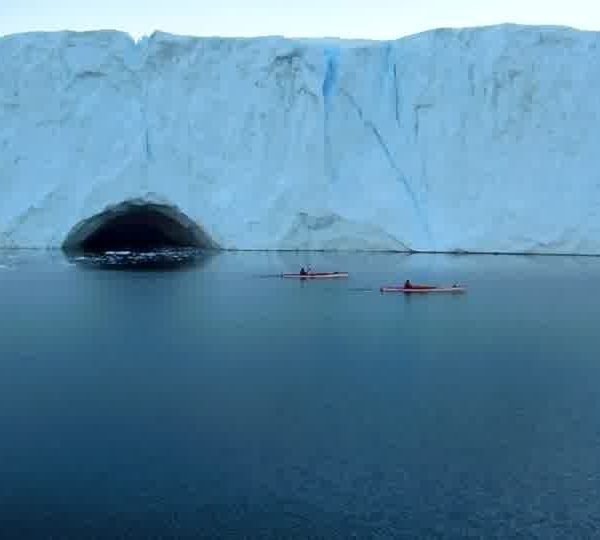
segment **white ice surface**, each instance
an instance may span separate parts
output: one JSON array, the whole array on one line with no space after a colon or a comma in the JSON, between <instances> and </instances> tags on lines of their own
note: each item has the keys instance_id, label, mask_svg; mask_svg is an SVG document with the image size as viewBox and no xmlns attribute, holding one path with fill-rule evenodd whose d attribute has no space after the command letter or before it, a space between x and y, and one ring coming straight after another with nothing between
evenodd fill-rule
<instances>
[{"instance_id":1,"label":"white ice surface","mask_svg":"<svg viewBox=\"0 0 600 540\"><path fill-rule=\"evenodd\" d=\"M22 34L0 38L0 247L59 247L73 226L113 205L132 199L173 205L199 224L220 247L239 249L376 249L600 254L600 34L562 28L509 26L434 31L391 42L323 40L189 38L157 33L136 43L125 34L115 32Z\"/></svg>"}]
</instances>

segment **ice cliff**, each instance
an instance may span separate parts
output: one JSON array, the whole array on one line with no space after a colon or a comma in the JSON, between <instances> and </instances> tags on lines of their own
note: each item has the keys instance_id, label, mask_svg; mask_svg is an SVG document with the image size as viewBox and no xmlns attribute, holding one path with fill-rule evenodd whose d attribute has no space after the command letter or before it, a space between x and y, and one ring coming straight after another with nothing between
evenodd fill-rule
<instances>
[{"instance_id":1,"label":"ice cliff","mask_svg":"<svg viewBox=\"0 0 600 540\"><path fill-rule=\"evenodd\" d=\"M433 31L392 42L352 42L325 40L189 38L157 33L138 42L118 32L23 34L0 38L0 247L58 247L81 224L117 205L146 203L170 208L193 221L216 246L239 249L390 249L394 250L600 254L600 34L553 27L507 26L474 29Z\"/></svg>"}]
</instances>

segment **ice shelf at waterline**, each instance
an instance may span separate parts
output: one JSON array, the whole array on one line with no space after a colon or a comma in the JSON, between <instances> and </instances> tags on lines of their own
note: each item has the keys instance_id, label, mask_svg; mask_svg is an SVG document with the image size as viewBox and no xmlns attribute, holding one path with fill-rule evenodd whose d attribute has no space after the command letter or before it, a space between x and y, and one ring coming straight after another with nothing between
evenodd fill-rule
<instances>
[{"instance_id":1,"label":"ice shelf at waterline","mask_svg":"<svg viewBox=\"0 0 600 540\"><path fill-rule=\"evenodd\" d=\"M19 34L0 38L0 247L59 247L86 220L91 223L113 206L152 204L192 221L213 245L233 249L357 249L600 254L600 34L564 28L507 26L433 31L390 42L285 39L278 37L247 39L192 38L157 33L136 43L126 34L111 31Z\"/></svg>"}]
</instances>

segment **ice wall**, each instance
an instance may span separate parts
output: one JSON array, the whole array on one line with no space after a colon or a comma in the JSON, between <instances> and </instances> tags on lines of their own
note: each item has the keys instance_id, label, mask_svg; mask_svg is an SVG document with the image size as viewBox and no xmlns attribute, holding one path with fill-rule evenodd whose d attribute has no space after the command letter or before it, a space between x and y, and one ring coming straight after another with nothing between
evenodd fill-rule
<instances>
[{"instance_id":1,"label":"ice wall","mask_svg":"<svg viewBox=\"0 0 600 540\"><path fill-rule=\"evenodd\" d=\"M430 251L517 252L600 254L600 34L561 28L508 26L434 31L391 42L354 42L323 40L189 38L157 33L138 43L118 32L24 34L0 38L0 247L59 247L74 226L114 205L133 200L173 206L199 224L220 247L242 249L388 249Z\"/></svg>"}]
</instances>

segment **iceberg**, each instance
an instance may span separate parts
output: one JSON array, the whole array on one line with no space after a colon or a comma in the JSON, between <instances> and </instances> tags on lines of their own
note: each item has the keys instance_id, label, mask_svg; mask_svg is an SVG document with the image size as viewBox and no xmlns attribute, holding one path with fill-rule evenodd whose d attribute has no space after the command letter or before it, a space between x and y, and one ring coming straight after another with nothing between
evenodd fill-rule
<instances>
[{"instance_id":1,"label":"iceberg","mask_svg":"<svg viewBox=\"0 0 600 540\"><path fill-rule=\"evenodd\" d=\"M50 248L83 246L102 237L114 252L128 248L109 241L126 224L153 229L165 243L245 250L394 250L400 251L600 254L600 156L597 140L600 111L600 34L564 28L505 25L491 27L432 31L389 42L272 38L232 39L183 37L158 32L137 42L126 34L111 31L19 34L0 38L0 247Z\"/></svg>"}]
</instances>

